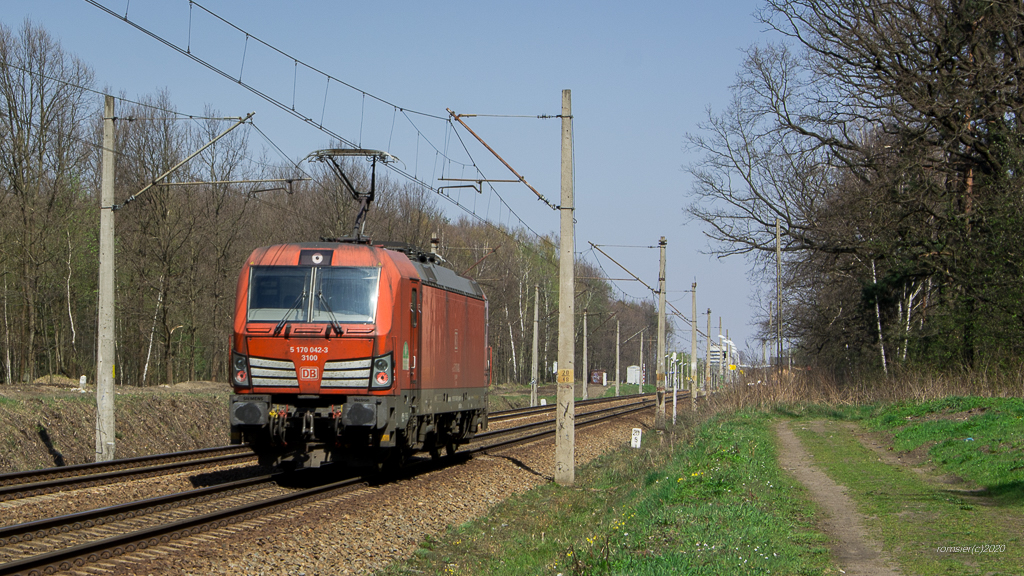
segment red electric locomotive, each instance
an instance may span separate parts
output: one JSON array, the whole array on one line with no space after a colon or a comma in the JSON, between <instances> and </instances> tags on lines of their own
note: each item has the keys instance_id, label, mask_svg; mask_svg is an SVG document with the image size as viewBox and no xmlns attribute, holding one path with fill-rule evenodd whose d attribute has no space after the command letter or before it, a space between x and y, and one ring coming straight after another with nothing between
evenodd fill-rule
<instances>
[{"instance_id":1,"label":"red electric locomotive","mask_svg":"<svg viewBox=\"0 0 1024 576\"><path fill-rule=\"evenodd\" d=\"M487 300L477 283L440 265L435 256L401 246L370 242L357 236L353 239L312 243L283 244L256 249L241 270L237 291L231 359L233 394L229 412L233 443L248 442L264 463L313 468L325 462L372 464L401 459L416 451L454 451L456 446L469 441L486 420L489 365L487 338Z\"/></svg>"},{"instance_id":2,"label":"red electric locomotive","mask_svg":"<svg viewBox=\"0 0 1024 576\"><path fill-rule=\"evenodd\" d=\"M323 461L374 462L420 450L435 451L467 442L486 418L487 367L487 302L477 283L431 261L430 256L377 245L348 243L311 243L270 246L255 250L242 270L238 284L231 361L235 394L231 399L230 416L233 442L248 441L266 464L290 461L302 466L317 466Z\"/></svg>"}]
</instances>

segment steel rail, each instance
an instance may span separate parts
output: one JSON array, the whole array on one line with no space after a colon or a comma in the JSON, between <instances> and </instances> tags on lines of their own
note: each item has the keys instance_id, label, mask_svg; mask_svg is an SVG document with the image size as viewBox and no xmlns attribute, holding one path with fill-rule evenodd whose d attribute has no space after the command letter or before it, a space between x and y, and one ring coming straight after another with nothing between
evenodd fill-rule
<instances>
[{"instance_id":1,"label":"steel rail","mask_svg":"<svg viewBox=\"0 0 1024 576\"><path fill-rule=\"evenodd\" d=\"M142 467L144 463L148 463L164 461L179 461L199 458L220 452L236 452L247 449L248 445L232 445L225 446L146 456L135 457L103 462L86 463L45 469L14 472L0 474L0 486L37 482L41 479L50 479L78 475L82 476L95 473L105 469L120 469L132 467Z\"/></svg>"},{"instance_id":2,"label":"steel rail","mask_svg":"<svg viewBox=\"0 0 1024 576\"><path fill-rule=\"evenodd\" d=\"M19 498L42 495L60 491L69 487L86 487L107 484L128 477L136 477L143 478L169 474L177 472L235 461L256 458L250 451L243 453L235 453L199 459L193 459L136 468L125 468L85 475L70 476L29 483L0 486L0 502Z\"/></svg>"},{"instance_id":3,"label":"steel rail","mask_svg":"<svg viewBox=\"0 0 1024 576\"><path fill-rule=\"evenodd\" d=\"M506 435L533 429L549 426L555 423L553 419L549 419L541 421L509 428L493 431L489 431L476 434L473 439L474 442L498 436ZM652 406L656 400L650 399L648 400L641 400L637 403L611 407L582 414L576 415L576 419L579 420L592 415L599 415L625 408L632 408L638 405L640 408Z\"/></svg>"},{"instance_id":4,"label":"steel rail","mask_svg":"<svg viewBox=\"0 0 1024 576\"><path fill-rule=\"evenodd\" d=\"M529 407L496 412L488 415L488 421L501 421L553 411L556 405L552 404L553 405ZM575 401L575 406L583 406L607 403L653 396L653 394L638 394L634 395Z\"/></svg>"},{"instance_id":5,"label":"steel rail","mask_svg":"<svg viewBox=\"0 0 1024 576\"><path fill-rule=\"evenodd\" d=\"M67 571L92 563L155 546L254 518L263 514L277 512L292 506L325 498L337 491L349 491L368 486L369 482L363 478L352 478L276 497L270 499L238 506L162 525L142 529L128 534L120 535L10 562L0 565L0 575L42 576L58 571Z\"/></svg>"},{"instance_id":6,"label":"steel rail","mask_svg":"<svg viewBox=\"0 0 1024 576\"><path fill-rule=\"evenodd\" d=\"M61 571L67 571L114 557L170 542L268 514L279 512L288 508L336 496L373 485L369 477L356 477L225 509L162 525L142 529L129 533L17 560L0 565L0 576L41 576ZM392 482L457 464L466 460L470 456L467 452L436 461L428 460L414 464L391 477Z\"/></svg>"},{"instance_id":7,"label":"steel rail","mask_svg":"<svg viewBox=\"0 0 1024 576\"><path fill-rule=\"evenodd\" d=\"M575 421L575 428L580 428L588 426L604 421L648 409L656 403L652 399L635 406L617 407L607 409L601 412L611 412L611 413ZM523 437L469 449L465 452L469 454L480 453L487 453L497 449L510 447L542 439L553 435L556 431L552 429L536 433ZM541 424L553 425L554 421L548 421ZM503 433L514 429L497 431ZM587 416L597 414L598 413L592 413Z\"/></svg>"},{"instance_id":8,"label":"steel rail","mask_svg":"<svg viewBox=\"0 0 1024 576\"><path fill-rule=\"evenodd\" d=\"M231 482L132 502L9 526L0 527L0 546L34 540L98 526L210 501L216 496L225 497L252 491L263 485L274 482L282 477L284 473L275 473Z\"/></svg>"}]
</instances>

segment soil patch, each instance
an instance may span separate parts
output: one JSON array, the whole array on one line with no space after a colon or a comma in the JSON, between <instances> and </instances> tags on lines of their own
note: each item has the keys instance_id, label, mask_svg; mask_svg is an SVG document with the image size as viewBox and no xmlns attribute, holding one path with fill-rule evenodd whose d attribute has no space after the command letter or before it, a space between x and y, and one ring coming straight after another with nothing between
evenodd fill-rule
<instances>
[{"instance_id":1,"label":"soil patch","mask_svg":"<svg viewBox=\"0 0 1024 576\"><path fill-rule=\"evenodd\" d=\"M76 381L74 388L37 384L0 385L0 473L92 462L95 458L96 392L92 385L80 390ZM227 405L231 390L229 384L209 382L184 382L173 386L133 387L115 386L115 402L116 458L123 458L226 445L229 440Z\"/></svg>"},{"instance_id":2,"label":"soil patch","mask_svg":"<svg viewBox=\"0 0 1024 576\"><path fill-rule=\"evenodd\" d=\"M919 421L964 421L983 414L990 408L982 406L963 411L948 413L933 412L922 416L910 416L906 417L907 422Z\"/></svg>"},{"instance_id":3,"label":"soil patch","mask_svg":"<svg viewBox=\"0 0 1024 576\"><path fill-rule=\"evenodd\" d=\"M847 495L845 487L836 483L815 465L811 456L794 433L787 422L779 422L775 428L779 442L779 464L807 488L812 498L825 513L818 526L833 538L832 549L834 558L846 573L867 576L884 576L901 574L888 565L878 542L870 538L864 526L864 516L857 512L853 500Z\"/></svg>"}]
</instances>

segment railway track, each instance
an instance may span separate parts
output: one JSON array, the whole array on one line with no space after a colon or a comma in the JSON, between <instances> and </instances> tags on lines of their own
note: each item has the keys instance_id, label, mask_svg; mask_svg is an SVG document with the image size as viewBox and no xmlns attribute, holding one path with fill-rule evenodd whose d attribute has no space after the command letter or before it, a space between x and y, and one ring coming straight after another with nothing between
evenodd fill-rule
<instances>
[{"instance_id":1,"label":"railway track","mask_svg":"<svg viewBox=\"0 0 1024 576\"><path fill-rule=\"evenodd\" d=\"M75 465L39 470L9 473L0 475L0 502L113 483L127 480L144 478L246 461L256 459L245 446L225 446L213 448L103 462ZM506 421L538 415L553 414L555 405L500 411L488 417L490 422ZM576 401L576 407L589 407L653 397L649 394Z\"/></svg>"},{"instance_id":2,"label":"railway track","mask_svg":"<svg viewBox=\"0 0 1024 576\"><path fill-rule=\"evenodd\" d=\"M150 548L165 546L179 540L328 498L342 497L353 492L461 463L474 454L488 453L554 436L553 420L548 420L501 430L481 433L463 450L449 457L431 460L423 459L389 476L355 477L297 490L282 489L279 484L284 475L274 474L78 514L41 520L0 529L0 576L11 575L38 576L77 569ZM583 427L649 408L655 403L652 397L623 406L608 407L576 416L576 427ZM276 489L280 493L268 495Z\"/></svg>"},{"instance_id":3,"label":"railway track","mask_svg":"<svg viewBox=\"0 0 1024 576\"><path fill-rule=\"evenodd\" d=\"M228 446L159 455L69 466L49 469L11 473L0 475L0 502L61 491L108 484L134 478L144 478L246 461L256 459L247 446Z\"/></svg>"},{"instance_id":4,"label":"railway track","mask_svg":"<svg viewBox=\"0 0 1024 576\"><path fill-rule=\"evenodd\" d=\"M43 549L50 551L58 546L67 547L104 537L111 526L131 527L132 531L151 525L165 524L197 514L196 510L214 507L223 508L226 501L231 508L244 502L268 497L267 493L282 492L277 483L281 478L281 473L240 480L219 485L51 518L0 528L0 562L7 563L38 554Z\"/></svg>"},{"instance_id":5,"label":"railway track","mask_svg":"<svg viewBox=\"0 0 1024 576\"><path fill-rule=\"evenodd\" d=\"M540 439L554 434L554 420L544 420L510 428L493 431L478 433L466 452L471 453L482 453ZM644 395L630 403L591 411L575 415L575 427L580 428L606 420L653 407L656 401Z\"/></svg>"},{"instance_id":6,"label":"railway track","mask_svg":"<svg viewBox=\"0 0 1024 576\"><path fill-rule=\"evenodd\" d=\"M488 422L498 422L527 417L542 414L553 413L556 405L552 405L531 407L495 412L488 415ZM575 406L578 407L594 406L617 402L630 401L641 398L653 397L653 394L639 394L633 395L585 400L579 400L575 401Z\"/></svg>"}]
</instances>

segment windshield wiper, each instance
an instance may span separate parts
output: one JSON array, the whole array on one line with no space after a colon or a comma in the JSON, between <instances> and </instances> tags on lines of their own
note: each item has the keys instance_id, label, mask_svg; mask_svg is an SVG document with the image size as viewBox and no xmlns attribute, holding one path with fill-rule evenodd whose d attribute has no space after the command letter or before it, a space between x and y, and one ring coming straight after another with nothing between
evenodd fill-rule
<instances>
[{"instance_id":1,"label":"windshield wiper","mask_svg":"<svg viewBox=\"0 0 1024 576\"><path fill-rule=\"evenodd\" d=\"M293 305L282 318L275 328L273 335L277 336L287 321L289 316L294 312L297 311L301 303L305 300L307 293L304 289Z\"/></svg>"},{"instance_id":2,"label":"windshield wiper","mask_svg":"<svg viewBox=\"0 0 1024 576\"><path fill-rule=\"evenodd\" d=\"M343 334L342 328L336 319L335 314L322 295L322 290L317 292L317 296L320 302L328 312L331 318L330 323L335 332L339 336Z\"/></svg>"}]
</instances>

